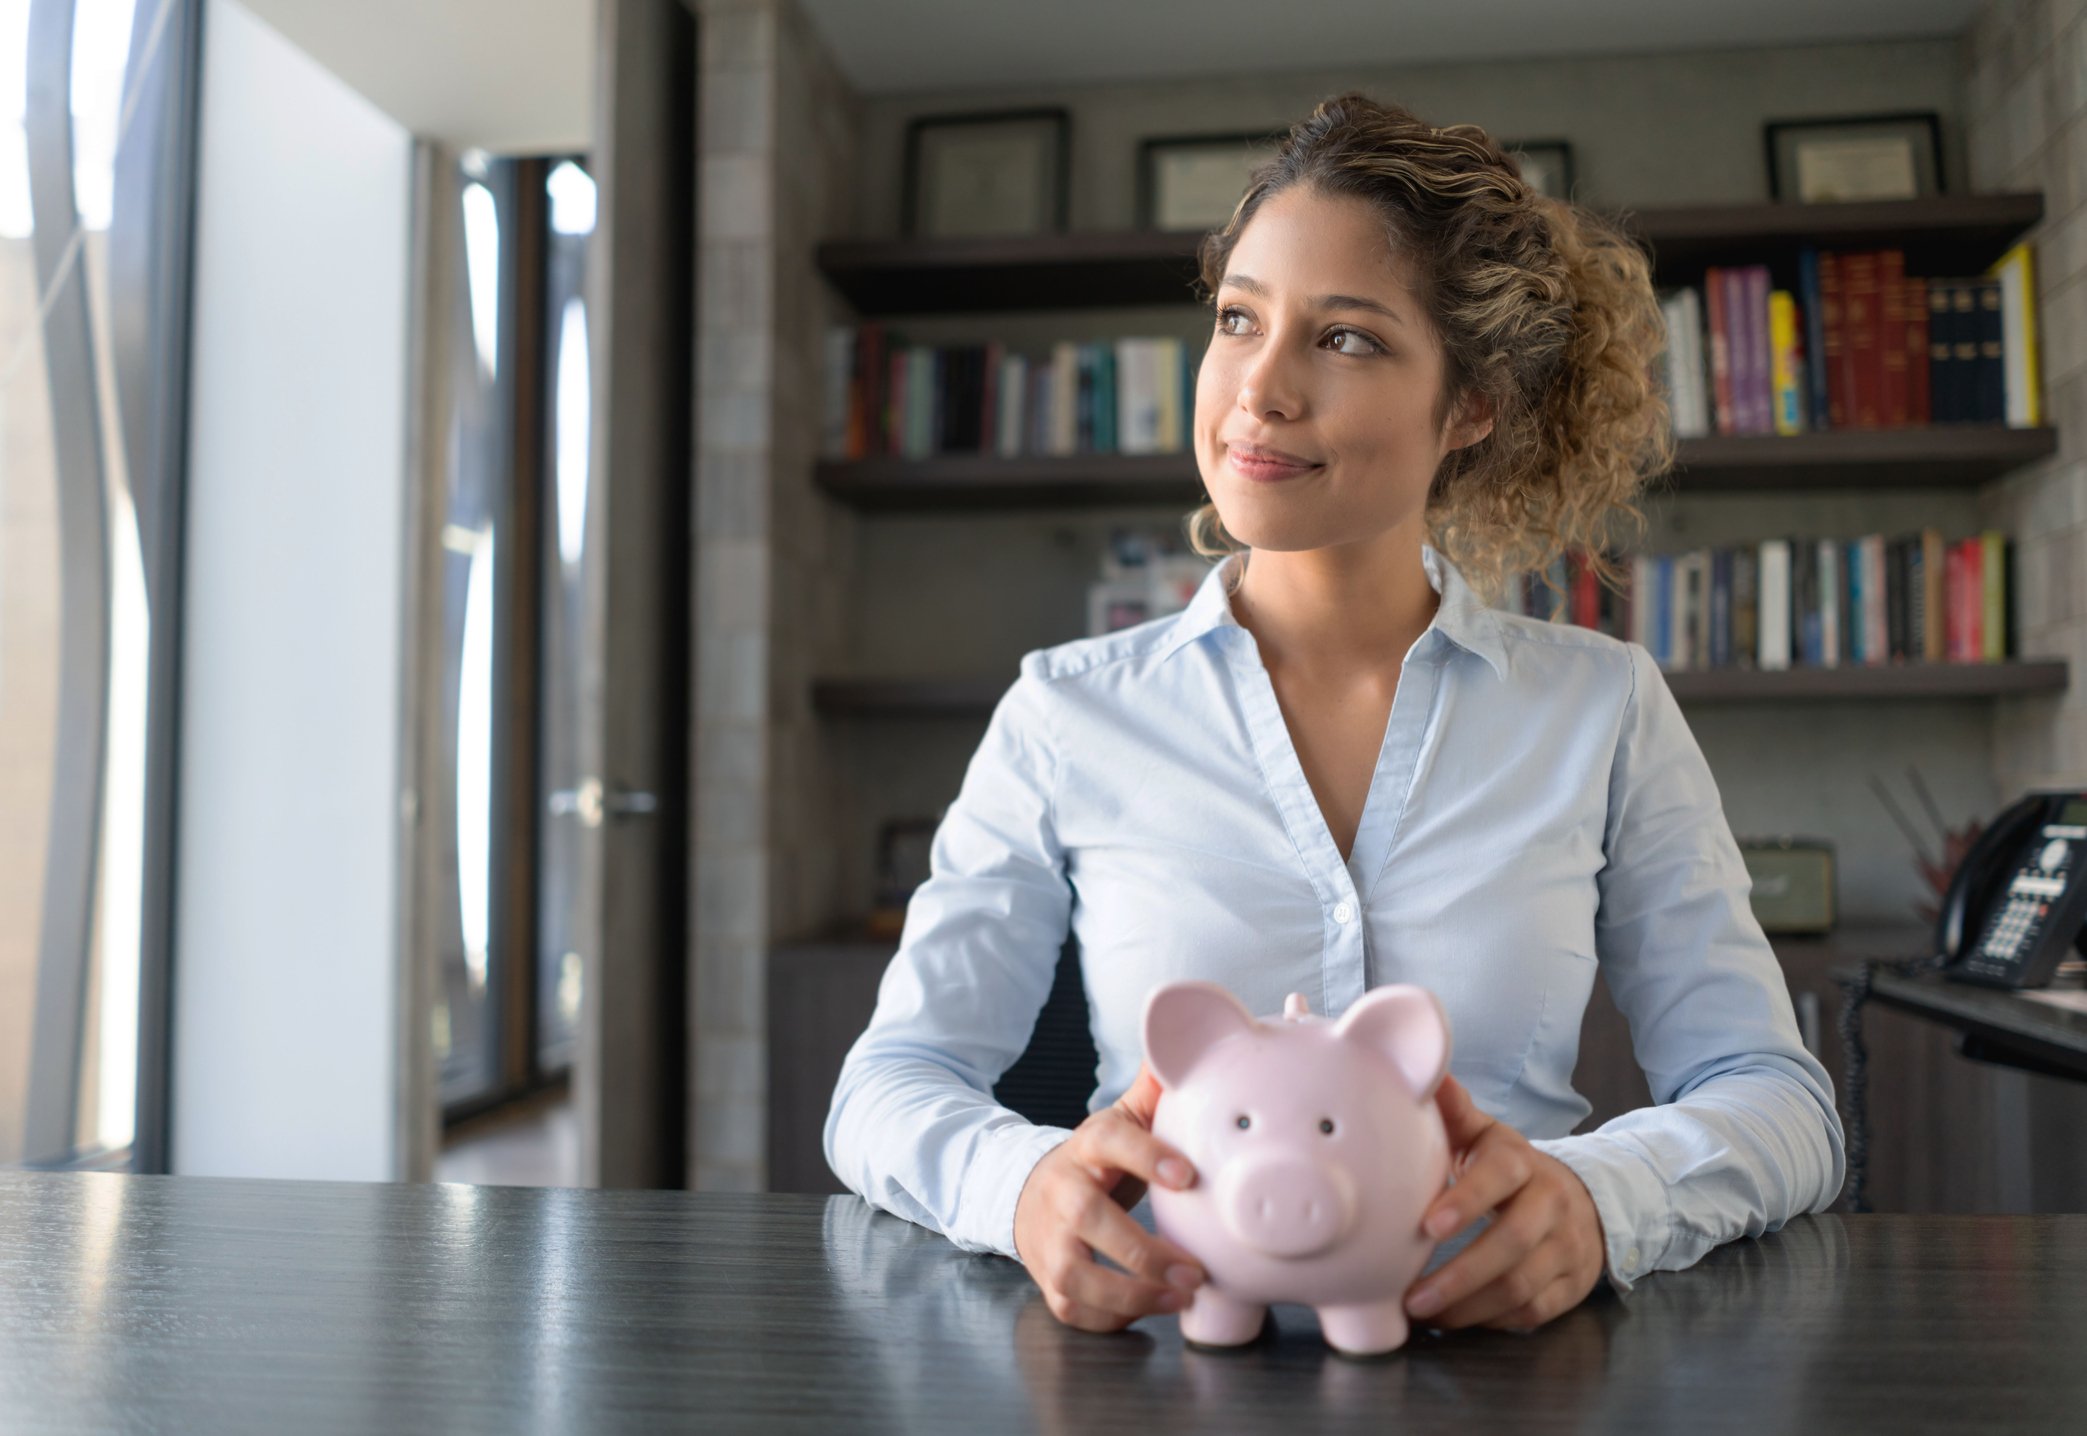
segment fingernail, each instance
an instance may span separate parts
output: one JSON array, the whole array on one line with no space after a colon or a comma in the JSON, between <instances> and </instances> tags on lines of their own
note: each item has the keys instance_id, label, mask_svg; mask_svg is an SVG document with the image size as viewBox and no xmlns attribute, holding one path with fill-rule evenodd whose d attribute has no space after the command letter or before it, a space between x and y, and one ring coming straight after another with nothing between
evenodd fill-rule
<instances>
[{"instance_id":1,"label":"fingernail","mask_svg":"<svg viewBox=\"0 0 2087 1436\"><path fill-rule=\"evenodd\" d=\"M1177 1158L1166 1158L1160 1162L1158 1168L1160 1176L1172 1187L1186 1187L1192 1179L1192 1173L1187 1163Z\"/></svg>"},{"instance_id":2,"label":"fingernail","mask_svg":"<svg viewBox=\"0 0 2087 1436\"><path fill-rule=\"evenodd\" d=\"M1169 1284L1186 1292L1194 1291L1200 1284L1202 1279L1200 1274L1196 1269L1183 1265L1169 1266L1166 1272L1166 1278Z\"/></svg>"},{"instance_id":3,"label":"fingernail","mask_svg":"<svg viewBox=\"0 0 2087 1436\"><path fill-rule=\"evenodd\" d=\"M1452 1209L1445 1209L1435 1213L1428 1218L1426 1225L1427 1233L1438 1240L1447 1236L1456 1226L1456 1212Z\"/></svg>"},{"instance_id":4,"label":"fingernail","mask_svg":"<svg viewBox=\"0 0 2087 1436\"><path fill-rule=\"evenodd\" d=\"M1435 1313L1441 1305L1441 1293L1434 1288L1423 1288L1410 1297L1406 1307L1412 1315L1425 1316Z\"/></svg>"}]
</instances>

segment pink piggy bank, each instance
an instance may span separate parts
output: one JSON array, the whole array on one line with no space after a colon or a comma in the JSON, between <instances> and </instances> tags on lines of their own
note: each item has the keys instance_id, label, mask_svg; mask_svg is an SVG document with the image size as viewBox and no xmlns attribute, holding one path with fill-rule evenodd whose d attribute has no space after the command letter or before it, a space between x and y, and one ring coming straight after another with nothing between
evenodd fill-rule
<instances>
[{"instance_id":1,"label":"pink piggy bank","mask_svg":"<svg viewBox=\"0 0 2087 1436\"><path fill-rule=\"evenodd\" d=\"M1148 996L1142 1025L1148 1063L1163 1088L1152 1131L1191 1160L1197 1179L1190 1189L1149 1188L1156 1229L1200 1260L1208 1276L1180 1317L1184 1339L1204 1346L1237 1346L1256 1339L1272 1301L1313 1306L1326 1341L1340 1353L1361 1356L1392 1352L1408 1339L1404 1294L1435 1249L1419 1223L1449 1177L1449 1144L1433 1095L1447 1067L1451 1033L1437 998L1417 985L1386 985L1367 992L1335 1022L1309 1013L1303 995L1290 993L1282 1017L1258 1020L1223 986L1194 980L1160 986Z\"/></svg>"}]
</instances>

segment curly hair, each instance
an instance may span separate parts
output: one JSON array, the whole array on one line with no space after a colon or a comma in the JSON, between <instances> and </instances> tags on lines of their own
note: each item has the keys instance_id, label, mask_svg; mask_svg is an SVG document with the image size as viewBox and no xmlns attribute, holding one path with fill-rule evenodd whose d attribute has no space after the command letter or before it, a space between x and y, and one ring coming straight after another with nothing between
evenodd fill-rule
<instances>
[{"instance_id":1,"label":"curly hair","mask_svg":"<svg viewBox=\"0 0 2087 1436\"><path fill-rule=\"evenodd\" d=\"M1264 202L1293 186L1367 201L1381 217L1390 250L1410 261L1417 295L1444 347L1444 384L1432 417L1437 434L1477 394L1491 401L1494 427L1484 439L1447 453L1430 485L1425 516L1431 542L1490 603L1513 574L1542 569L1566 550L1583 550L1602 582L1619 587L1623 572L1605 553L1607 528L1616 515L1628 516L1642 533L1646 518L1634 501L1644 485L1673 466L1674 449L1667 403L1656 371L1666 332L1646 253L1613 222L1532 189L1497 143L1475 123L1433 128L1405 108L1351 91L1326 99L1290 130L1277 154L1256 170L1228 222L1204 236L1198 252L1202 301L1212 304L1237 240ZM1241 549L1208 500L1186 520L1187 539L1198 554L1213 559Z\"/></svg>"}]
</instances>

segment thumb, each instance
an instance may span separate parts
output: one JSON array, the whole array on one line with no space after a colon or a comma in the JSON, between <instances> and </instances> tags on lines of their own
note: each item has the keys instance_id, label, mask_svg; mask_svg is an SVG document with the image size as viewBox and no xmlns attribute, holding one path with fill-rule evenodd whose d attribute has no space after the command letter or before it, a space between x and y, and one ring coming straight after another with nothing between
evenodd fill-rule
<instances>
[{"instance_id":1,"label":"thumb","mask_svg":"<svg viewBox=\"0 0 2087 1436\"><path fill-rule=\"evenodd\" d=\"M1452 1151L1460 1151L1472 1145L1496 1120L1481 1110L1461 1083L1445 1072L1436 1093L1436 1098Z\"/></svg>"},{"instance_id":2,"label":"thumb","mask_svg":"<svg viewBox=\"0 0 2087 1436\"><path fill-rule=\"evenodd\" d=\"M1118 1100L1117 1105L1142 1126L1150 1130L1163 1089L1147 1063L1141 1062L1140 1070L1132 1085Z\"/></svg>"}]
</instances>

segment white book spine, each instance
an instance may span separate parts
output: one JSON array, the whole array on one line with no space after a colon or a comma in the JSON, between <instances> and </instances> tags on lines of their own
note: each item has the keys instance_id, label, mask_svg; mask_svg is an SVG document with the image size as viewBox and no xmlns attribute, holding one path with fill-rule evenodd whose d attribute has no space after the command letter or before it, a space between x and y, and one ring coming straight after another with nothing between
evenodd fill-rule
<instances>
[{"instance_id":1,"label":"white book spine","mask_svg":"<svg viewBox=\"0 0 2087 1436\"><path fill-rule=\"evenodd\" d=\"M1763 671L1787 670L1790 665L1790 550L1788 540L1772 539L1760 543L1757 580L1757 663Z\"/></svg>"},{"instance_id":2,"label":"white book spine","mask_svg":"<svg viewBox=\"0 0 2087 1436\"><path fill-rule=\"evenodd\" d=\"M1117 339L1118 431L1118 450L1127 454L1148 454L1157 451L1156 395L1153 391L1149 352L1150 341L1138 338Z\"/></svg>"},{"instance_id":3,"label":"white book spine","mask_svg":"<svg viewBox=\"0 0 2087 1436\"><path fill-rule=\"evenodd\" d=\"M1078 345L1071 341L1060 341L1053 346L1053 380L1051 388L1053 405L1050 453L1067 456L1075 452L1077 443L1078 367Z\"/></svg>"},{"instance_id":4,"label":"white book spine","mask_svg":"<svg viewBox=\"0 0 2087 1436\"><path fill-rule=\"evenodd\" d=\"M1027 398L1027 361L1023 355L1006 353L1002 358L997 384L998 418L997 451L1001 457L1015 457L1020 454Z\"/></svg>"},{"instance_id":5,"label":"white book spine","mask_svg":"<svg viewBox=\"0 0 2087 1436\"><path fill-rule=\"evenodd\" d=\"M1182 379L1183 345L1179 339L1170 337L1152 340L1154 377L1158 413L1156 447L1163 452L1178 452L1183 446Z\"/></svg>"},{"instance_id":6,"label":"white book spine","mask_svg":"<svg viewBox=\"0 0 2087 1436\"><path fill-rule=\"evenodd\" d=\"M2031 426L2027 364L2027 321L2024 278L2020 260L1999 265L1994 271L2000 281L2001 301L2004 404L2006 423L2013 428Z\"/></svg>"}]
</instances>

